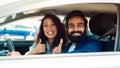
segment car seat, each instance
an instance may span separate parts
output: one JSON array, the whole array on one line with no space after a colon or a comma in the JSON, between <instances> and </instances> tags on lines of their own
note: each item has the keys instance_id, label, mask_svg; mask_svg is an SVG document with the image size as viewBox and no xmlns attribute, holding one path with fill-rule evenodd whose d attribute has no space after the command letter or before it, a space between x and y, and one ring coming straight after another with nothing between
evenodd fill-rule
<instances>
[{"instance_id":1,"label":"car seat","mask_svg":"<svg viewBox=\"0 0 120 68\"><path fill-rule=\"evenodd\" d=\"M115 21L113 17L111 15L103 13L100 13L93 15L90 20L89 23L90 31L95 35L101 36L99 37L101 38L96 39L101 42L102 46L102 51L114 51L114 41L116 40L111 38L114 37L115 37L116 30ZM105 37L109 38L106 40L104 40Z\"/></svg>"}]
</instances>

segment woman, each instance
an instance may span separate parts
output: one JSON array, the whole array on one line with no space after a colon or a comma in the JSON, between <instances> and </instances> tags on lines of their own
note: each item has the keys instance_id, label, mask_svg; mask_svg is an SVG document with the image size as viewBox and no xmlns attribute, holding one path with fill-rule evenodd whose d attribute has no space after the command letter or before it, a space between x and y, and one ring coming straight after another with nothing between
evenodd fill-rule
<instances>
[{"instance_id":1,"label":"woman","mask_svg":"<svg viewBox=\"0 0 120 68\"><path fill-rule=\"evenodd\" d=\"M64 26L60 21L60 20L56 15L50 14L46 14L44 18L42 20L39 30L35 44L35 46L32 50L28 52L28 55L43 54L48 54L57 53L61 52L61 51L64 45L65 47L67 40L66 36L66 32Z\"/></svg>"}]
</instances>

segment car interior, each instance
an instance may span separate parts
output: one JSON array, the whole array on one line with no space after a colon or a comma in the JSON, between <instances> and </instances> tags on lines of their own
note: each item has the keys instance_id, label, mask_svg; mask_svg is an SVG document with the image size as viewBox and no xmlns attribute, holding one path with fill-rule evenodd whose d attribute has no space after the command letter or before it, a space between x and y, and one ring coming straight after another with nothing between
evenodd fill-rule
<instances>
[{"instance_id":1,"label":"car interior","mask_svg":"<svg viewBox=\"0 0 120 68\"><path fill-rule=\"evenodd\" d=\"M0 22L0 25L4 25L12 21L14 21L26 18L38 16L43 16L48 13L53 13L59 16L60 15L64 17L65 17L65 15L69 12L73 10L79 10L83 11L83 12L88 20L89 26L88 24L89 28L89 31L92 32L87 34L90 36L90 37L95 39L101 42L102 46L103 46L102 49L103 53L105 51L115 51L115 43L117 23L117 9L116 4L112 3L107 4L105 3L77 3L79 4L75 3L77 4L70 4L54 6L50 6L41 8L39 8L28 10L14 14L4 17L5 19L4 21ZM28 50L29 52L29 48L34 42L34 40L12 40L13 43L16 51L19 51L23 56ZM6 55L2 54L4 50L9 50L6 43L5 42L7 41L3 40L0 40L0 50L1 56L5 56ZM17 16L13 18L13 15L15 15ZM63 23L65 22L61 20ZM39 21L41 19L40 17Z\"/></svg>"},{"instance_id":2,"label":"car interior","mask_svg":"<svg viewBox=\"0 0 120 68\"><path fill-rule=\"evenodd\" d=\"M97 40L101 42L102 46L102 51L114 51L114 44L115 40L114 36L115 38L116 29L115 24L116 26L116 17L114 17L104 13L99 13L94 15L93 15L90 20L89 25L91 32L95 35L101 36L97 39ZM105 40L103 39L107 37L107 38L109 39Z\"/></svg>"}]
</instances>

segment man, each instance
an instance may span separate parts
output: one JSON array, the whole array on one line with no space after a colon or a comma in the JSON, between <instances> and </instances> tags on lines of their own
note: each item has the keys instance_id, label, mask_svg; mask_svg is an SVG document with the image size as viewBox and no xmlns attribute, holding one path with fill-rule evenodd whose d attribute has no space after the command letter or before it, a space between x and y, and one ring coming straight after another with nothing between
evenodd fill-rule
<instances>
[{"instance_id":1,"label":"man","mask_svg":"<svg viewBox=\"0 0 120 68\"><path fill-rule=\"evenodd\" d=\"M87 20L82 12L78 10L73 10L72 12L68 13L65 19L66 19L66 23L65 24L66 28L68 35L67 33L68 37L68 38L70 41L67 46L63 48L62 53L74 53L89 52L97 52L101 50L101 46L99 42L93 39L88 37L86 34L86 33L88 29L87 24Z\"/></svg>"}]
</instances>

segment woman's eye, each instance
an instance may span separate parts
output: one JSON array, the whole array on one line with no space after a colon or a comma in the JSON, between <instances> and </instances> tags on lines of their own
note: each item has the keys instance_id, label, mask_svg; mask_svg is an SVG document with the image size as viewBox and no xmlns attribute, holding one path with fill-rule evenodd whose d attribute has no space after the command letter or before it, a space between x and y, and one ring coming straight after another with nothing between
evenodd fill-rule
<instances>
[{"instance_id":1,"label":"woman's eye","mask_svg":"<svg viewBox=\"0 0 120 68\"><path fill-rule=\"evenodd\" d=\"M51 25L55 25L53 22Z\"/></svg>"},{"instance_id":2,"label":"woman's eye","mask_svg":"<svg viewBox=\"0 0 120 68\"><path fill-rule=\"evenodd\" d=\"M45 27L47 27L47 25L42 25Z\"/></svg>"}]
</instances>

